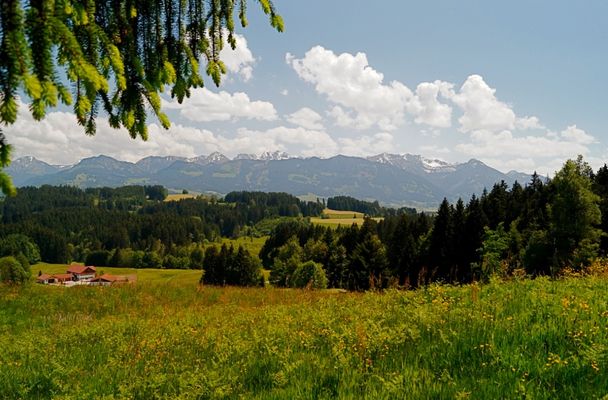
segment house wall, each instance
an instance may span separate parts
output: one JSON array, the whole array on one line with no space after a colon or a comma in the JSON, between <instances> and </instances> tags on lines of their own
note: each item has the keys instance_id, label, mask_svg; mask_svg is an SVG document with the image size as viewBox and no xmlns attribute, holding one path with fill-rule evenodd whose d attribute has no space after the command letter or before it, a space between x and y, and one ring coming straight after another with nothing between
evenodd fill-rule
<instances>
[{"instance_id":1,"label":"house wall","mask_svg":"<svg viewBox=\"0 0 608 400\"><path fill-rule=\"evenodd\" d=\"M86 280L95 278L95 273L88 273L84 274L74 274L77 280Z\"/></svg>"}]
</instances>

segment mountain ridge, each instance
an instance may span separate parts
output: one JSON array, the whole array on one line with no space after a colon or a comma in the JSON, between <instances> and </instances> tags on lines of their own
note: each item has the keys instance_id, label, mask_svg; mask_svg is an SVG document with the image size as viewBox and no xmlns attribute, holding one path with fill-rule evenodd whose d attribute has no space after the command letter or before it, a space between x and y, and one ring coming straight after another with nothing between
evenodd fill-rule
<instances>
[{"instance_id":1,"label":"mountain ridge","mask_svg":"<svg viewBox=\"0 0 608 400\"><path fill-rule=\"evenodd\" d=\"M450 163L437 159L430 159L419 155L383 153L366 158L339 155L328 158L311 157L307 158L291 157L283 152L265 152L260 155L240 154L232 159L218 152L191 158L175 156L148 156L134 163L102 155L86 158L70 166L55 166L30 156L17 159L5 170L12 175L16 186L39 186L44 184L71 185L82 187L117 186L136 184L159 184L176 191L212 192L222 194L237 190L266 191L282 191L298 195L312 194L321 197L347 195L366 200L377 200L386 205L433 208L445 197L451 200L461 197L466 200L473 194L480 195L484 188L490 190L493 185L503 180L510 185L516 180L525 185L529 179L529 175L517 172L503 173L474 158L465 163Z\"/></svg>"}]
</instances>

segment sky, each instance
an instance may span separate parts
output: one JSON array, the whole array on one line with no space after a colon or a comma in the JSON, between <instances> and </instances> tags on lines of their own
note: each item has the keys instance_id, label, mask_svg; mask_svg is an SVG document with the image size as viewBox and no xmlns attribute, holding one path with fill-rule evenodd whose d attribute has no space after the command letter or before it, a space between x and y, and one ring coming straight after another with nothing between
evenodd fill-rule
<instances>
[{"instance_id":1,"label":"sky","mask_svg":"<svg viewBox=\"0 0 608 400\"><path fill-rule=\"evenodd\" d=\"M34 121L23 103L17 123L5 130L16 157L30 155L54 164L71 164L83 158L101 154L133 162L150 155L199 156L218 151L232 158L240 153L259 153L279 150L298 157L330 157L337 154L368 156L384 152L418 154L451 162L465 162L474 157L504 172L513 170L551 175L569 158L582 154L595 169L608 160L608 77L608 26L605 22L608 6L605 0L570 1L560 0L514 0L507 2L480 0L370 1L354 0L273 0L285 23L285 33L274 32L254 0L249 2L249 27L239 30L237 50L224 49L222 56L229 70L219 88L206 78L206 87L193 90L191 97L180 104L165 95L162 104L173 124L169 130L163 130L154 118L150 118L148 141L132 140L124 130L112 130L100 116L97 136L86 136L68 107L51 110L42 122Z\"/></svg>"}]
</instances>

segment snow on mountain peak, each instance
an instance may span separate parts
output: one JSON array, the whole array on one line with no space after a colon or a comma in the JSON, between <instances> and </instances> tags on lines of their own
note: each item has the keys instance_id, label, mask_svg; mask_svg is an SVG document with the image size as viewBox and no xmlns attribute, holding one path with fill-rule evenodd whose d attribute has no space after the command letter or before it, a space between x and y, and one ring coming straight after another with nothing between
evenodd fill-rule
<instances>
[{"instance_id":1,"label":"snow on mountain peak","mask_svg":"<svg viewBox=\"0 0 608 400\"><path fill-rule=\"evenodd\" d=\"M368 160L382 164L396 166L402 169L407 170L429 173L440 172L454 171L456 165L448 163L442 160L436 159L428 159L419 155L407 154L398 154L382 153L375 156L368 157Z\"/></svg>"},{"instance_id":2,"label":"snow on mountain peak","mask_svg":"<svg viewBox=\"0 0 608 400\"><path fill-rule=\"evenodd\" d=\"M273 152L267 151L261 154L258 158L259 160L270 161L289 159L290 157L286 152L280 151L278 150Z\"/></svg>"}]
</instances>

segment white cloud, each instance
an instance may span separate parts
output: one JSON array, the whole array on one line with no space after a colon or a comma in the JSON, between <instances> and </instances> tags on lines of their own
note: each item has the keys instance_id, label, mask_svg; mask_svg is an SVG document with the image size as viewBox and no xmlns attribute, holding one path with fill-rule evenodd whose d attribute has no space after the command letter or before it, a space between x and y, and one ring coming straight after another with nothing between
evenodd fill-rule
<instances>
[{"instance_id":1,"label":"white cloud","mask_svg":"<svg viewBox=\"0 0 608 400\"><path fill-rule=\"evenodd\" d=\"M286 120L291 123L302 127L307 129L314 130L322 130L323 126L322 121L323 121L323 117L313 110L307 107L305 107L287 116Z\"/></svg>"},{"instance_id":2,"label":"white cloud","mask_svg":"<svg viewBox=\"0 0 608 400\"><path fill-rule=\"evenodd\" d=\"M243 152L258 154L267 151L285 151L292 155L305 157L316 156L324 157L334 155L338 151L336 142L325 132L321 130L310 130L302 127L292 128L281 126L263 131L258 131L242 128L237 131L237 137L229 143L230 149L225 150L238 153Z\"/></svg>"},{"instance_id":3,"label":"white cloud","mask_svg":"<svg viewBox=\"0 0 608 400\"><path fill-rule=\"evenodd\" d=\"M452 150L446 147L442 147L435 145L423 145L419 147L420 153L426 157L428 157L441 158L438 156L444 156L448 154L452 153Z\"/></svg>"},{"instance_id":4,"label":"white cloud","mask_svg":"<svg viewBox=\"0 0 608 400\"><path fill-rule=\"evenodd\" d=\"M212 92L205 88L192 89L190 98L185 99L183 103L179 104L176 100L169 101L163 100L163 108L178 110L183 117L195 122L224 121L234 120L242 118L270 121L277 119L277 113L272 103L264 101L251 101L249 97L246 93L238 92L233 94L223 91L218 93Z\"/></svg>"},{"instance_id":5,"label":"white cloud","mask_svg":"<svg viewBox=\"0 0 608 400\"><path fill-rule=\"evenodd\" d=\"M588 134L584 130L577 128L576 124L568 127L563 131L561 133L561 137L565 139L576 143L583 144L591 144L597 141L594 137Z\"/></svg>"},{"instance_id":6,"label":"white cloud","mask_svg":"<svg viewBox=\"0 0 608 400\"><path fill-rule=\"evenodd\" d=\"M357 138L339 138L338 140L340 147L340 153L346 155L364 157L394 150L393 137L390 133L382 132L383 133L378 133L372 136L361 136Z\"/></svg>"},{"instance_id":7,"label":"white cloud","mask_svg":"<svg viewBox=\"0 0 608 400\"><path fill-rule=\"evenodd\" d=\"M330 156L338 153L338 144L323 130L312 130L301 127L291 128L281 126L262 131L239 129L235 137L226 137L207 130L175 124L167 131L155 123L149 125L149 137L147 141L132 139L124 129L115 130L109 126L106 119L98 118L97 134L93 136L85 135L82 127L78 125L73 114L66 112L49 112L43 121L34 121L26 106L22 105L19 112L19 117L16 123L4 129L8 140L15 148L15 157L30 155L54 164L71 164L83 158L104 154L119 159L133 162L150 155L175 155L189 157L218 151L232 157L239 153L259 153L278 150L287 151L294 156Z\"/></svg>"},{"instance_id":8,"label":"white cloud","mask_svg":"<svg viewBox=\"0 0 608 400\"><path fill-rule=\"evenodd\" d=\"M536 129L543 130L547 128L539 122L541 121L537 118L538 117L531 116L533 117L525 117L519 118L517 119L515 124L517 129L523 130L532 129Z\"/></svg>"},{"instance_id":9,"label":"white cloud","mask_svg":"<svg viewBox=\"0 0 608 400\"><path fill-rule=\"evenodd\" d=\"M517 119L515 114L511 108L506 104L498 100L495 95L496 89L490 88L481 76L477 75L470 75L461 87L459 92L453 95L451 99L455 104L459 106L464 113L458 120L461 126L462 132L469 132L477 130L486 130L495 132L505 130L514 130Z\"/></svg>"},{"instance_id":10,"label":"white cloud","mask_svg":"<svg viewBox=\"0 0 608 400\"><path fill-rule=\"evenodd\" d=\"M425 124L432 127L443 128L450 127L452 122L452 108L448 105L439 102L438 97L440 94L445 97L451 97L453 93L453 84L440 81L436 81L432 83L425 82L418 85L415 94L407 104L407 109L409 113L415 116L415 122L419 124Z\"/></svg>"},{"instance_id":11,"label":"white cloud","mask_svg":"<svg viewBox=\"0 0 608 400\"><path fill-rule=\"evenodd\" d=\"M347 53L337 54L320 46L314 46L300 60L288 53L285 60L296 72L301 79L314 85L317 92L325 96L334 105L328 113L338 126L359 129L368 129L376 126L385 131L393 131L404 124L408 115L412 116L415 123L436 128L446 128L452 125L452 105L440 102L440 98L449 99L454 97L453 84L441 81L420 83L414 92L401 82L395 81L384 83L384 75L369 65L366 54L358 53L354 55Z\"/></svg>"},{"instance_id":12,"label":"white cloud","mask_svg":"<svg viewBox=\"0 0 608 400\"><path fill-rule=\"evenodd\" d=\"M224 46L220 53L220 58L224 63L229 73L238 74L243 81L249 81L252 77L255 59L252 53L248 47L247 41L245 37L235 33L236 43L236 47L234 51L226 41L227 33L224 36Z\"/></svg>"},{"instance_id":13,"label":"white cloud","mask_svg":"<svg viewBox=\"0 0 608 400\"><path fill-rule=\"evenodd\" d=\"M316 90L341 107L333 110L331 115L336 117L338 124L342 126L348 126L359 129L367 129L375 125L385 130L393 130L404 122L406 102L414 95L406 86L394 80L388 84L383 83L384 76L369 66L367 58L363 52L353 55L346 53L338 55L320 46L315 46L307 52L303 59L297 59L288 53L285 60L296 72L300 78L315 85ZM347 113L342 107L352 110L353 114L346 117Z\"/></svg>"},{"instance_id":14,"label":"white cloud","mask_svg":"<svg viewBox=\"0 0 608 400\"><path fill-rule=\"evenodd\" d=\"M575 126L570 126L558 136L549 132L542 135L536 135L517 136L507 130L497 133L487 130L478 130L471 132L471 142L458 144L456 150L471 157L475 157L503 171L514 169L521 171L531 172L535 169L539 170L559 167L556 160L562 163L569 158L574 158L579 154L586 155L590 153L589 144L595 142L595 138Z\"/></svg>"},{"instance_id":15,"label":"white cloud","mask_svg":"<svg viewBox=\"0 0 608 400\"><path fill-rule=\"evenodd\" d=\"M281 95L286 96L290 95L289 94L289 93L288 89L284 89L280 91Z\"/></svg>"},{"instance_id":16,"label":"white cloud","mask_svg":"<svg viewBox=\"0 0 608 400\"><path fill-rule=\"evenodd\" d=\"M83 158L103 154L115 157L123 160L135 161L150 154L194 156L207 143L213 143L215 136L209 131L175 125L167 131L155 124L149 124L149 141L131 138L125 129L116 130L110 127L106 119L101 117L97 119L97 134L93 136L84 135L84 129L77 124L75 116L70 112L51 112L41 121L34 121L25 104L21 105L18 119L15 124L6 127L5 132L9 143L13 145L16 157L27 155L32 155L45 161L56 164L71 164Z\"/></svg>"}]
</instances>

